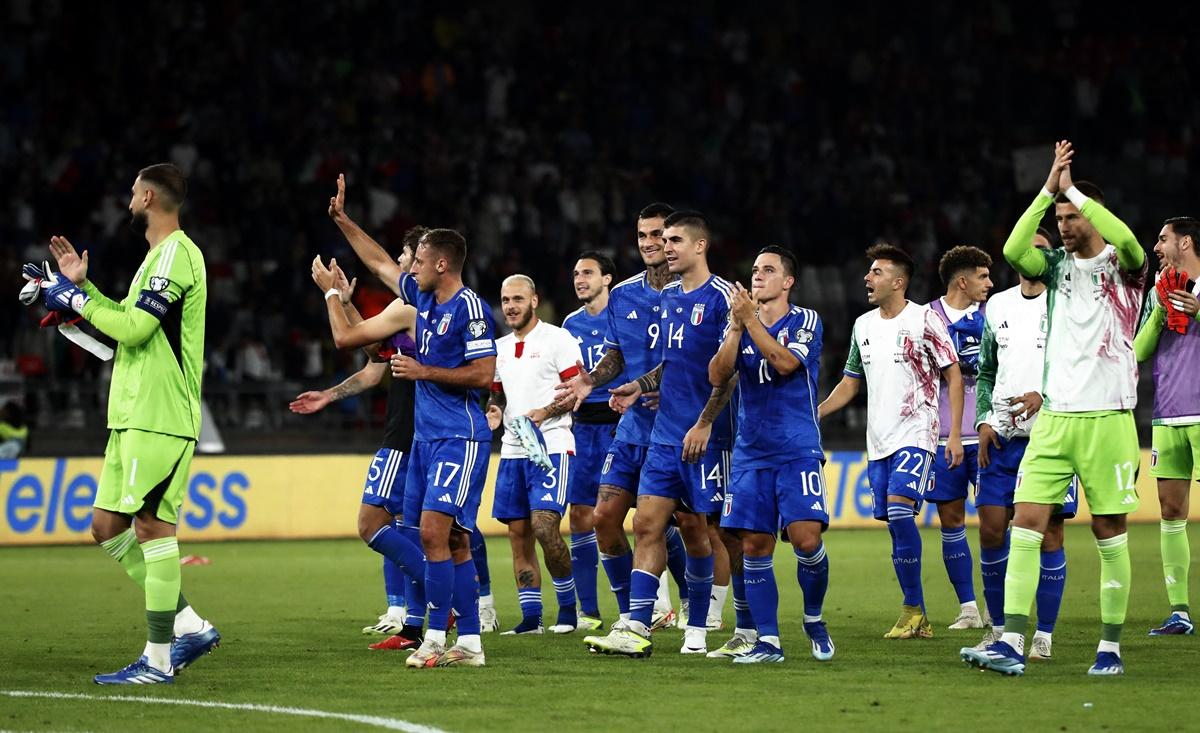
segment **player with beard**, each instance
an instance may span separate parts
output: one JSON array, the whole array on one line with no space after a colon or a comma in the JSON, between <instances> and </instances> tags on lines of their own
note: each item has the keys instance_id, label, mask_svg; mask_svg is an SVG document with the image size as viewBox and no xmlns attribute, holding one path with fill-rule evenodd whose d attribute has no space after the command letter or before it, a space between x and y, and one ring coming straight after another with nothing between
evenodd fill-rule
<instances>
[{"instance_id":1,"label":"player with beard","mask_svg":"<svg viewBox=\"0 0 1200 733\"><path fill-rule=\"evenodd\" d=\"M496 370L487 411L488 426L493 430L503 425L501 459L496 478L493 517L507 526L523 620L504 635L543 634L540 571L534 541L540 545L558 598L559 612L551 633L569 633L576 630L578 618L570 554L559 530L565 512L575 447L569 406L554 402L557 384L576 375L582 352L569 331L540 320L535 311L539 301L533 280L520 274L507 277L501 286L501 307L511 332L497 340ZM533 450L522 438L521 415L532 421L544 447Z\"/></svg>"},{"instance_id":2,"label":"player with beard","mask_svg":"<svg viewBox=\"0 0 1200 733\"><path fill-rule=\"evenodd\" d=\"M654 203L642 208L637 221L638 249L646 270L614 286L610 292L604 343L605 353L597 365L560 385L560 399L573 410L579 410L594 390L614 382L620 384L655 367L659 363L662 343L660 316L661 289L675 277L669 272L664 252L664 221L674 211L668 204ZM620 617L628 620L630 585L634 559L623 525L638 491L638 479L645 457L655 419L655 411L642 400L623 413L601 469L601 476L593 518L601 561L617 601ZM684 577L685 552L677 530L670 528L667 533L668 566L680 587L681 597L688 596ZM660 617L660 624L670 621L668 613Z\"/></svg>"}]
</instances>

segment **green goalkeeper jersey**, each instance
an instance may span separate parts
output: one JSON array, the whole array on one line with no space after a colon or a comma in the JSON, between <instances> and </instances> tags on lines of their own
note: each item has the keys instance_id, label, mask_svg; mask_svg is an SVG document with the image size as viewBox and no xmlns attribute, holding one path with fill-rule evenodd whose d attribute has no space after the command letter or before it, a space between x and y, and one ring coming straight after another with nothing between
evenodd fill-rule
<instances>
[{"instance_id":1,"label":"green goalkeeper jersey","mask_svg":"<svg viewBox=\"0 0 1200 733\"><path fill-rule=\"evenodd\" d=\"M207 294L205 265L202 253L183 231L178 229L149 251L132 281L127 296L119 303L104 296L89 280L82 287L90 298L81 314L100 331L117 342L109 397L108 422L109 429L137 429L197 440L200 427L200 394L204 354L205 314Z\"/></svg>"}]
</instances>

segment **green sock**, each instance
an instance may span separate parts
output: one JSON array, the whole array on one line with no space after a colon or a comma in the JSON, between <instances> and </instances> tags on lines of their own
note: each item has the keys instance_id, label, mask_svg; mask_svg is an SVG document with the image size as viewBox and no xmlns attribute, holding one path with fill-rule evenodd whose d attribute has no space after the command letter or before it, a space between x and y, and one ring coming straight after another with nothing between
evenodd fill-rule
<instances>
[{"instance_id":1,"label":"green sock","mask_svg":"<svg viewBox=\"0 0 1200 733\"><path fill-rule=\"evenodd\" d=\"M1043 534L1032 530L1014 526L1011 531L1010 548L1004 586L1005 592L1004 612L1005 616L1005 631L1020 634L1024 633L1040 577L1041 546L1043 539Z\"/></svg>"},{"instance_id":2,"label":"green sock","mask_svg":"<svg viewBox=\"0 0 1200 733\"><path fill-rule=\"evenodd\" d=\"M1109 538L1096 540L1101 562L1100 575L1100 592L1101 620L1103 624L1103 633L1102 638L1106 641L1119 642L1121 629L1125 621L1131 582L1131 566L1126 533Z\"/></svg>"},{"instance_id":3,"label":"green sock","mask_svg":"<svg viewBox=\"0 0 1200 733\"><path fill-rule=\"evenodd\" d=\"M146 568L142 548L137 542L136 535L132 527L101 544L102 548L121 565L129 577L141 588L145 588Z\"/></svg>"},{"instance_id":4,"label":"green sock","mask_svg":"<svg viewBox=\"0 0 1200 733\"><path fill-rule=\"evenodd\" d=\"M173 635L174 618L179 600L181 579L178 544L175 536L144 542L141 549L145 557L145 594L150 643L169 643Z\"/></svg>"},{"instance_id":5,"label":"green sock","mask_svg":"<svg viewBox=\"0 0 1200 733\"><path fill-rule=\"evenodd\" d=\"M1172 611L1189 611L1188 600L1188 575L1190 568L1190 548L1187 533L1187 519L1179 520L1162 520L1160 524L1160 544L1164 576L1168 597Z\"/></svg>"}]
</instances>

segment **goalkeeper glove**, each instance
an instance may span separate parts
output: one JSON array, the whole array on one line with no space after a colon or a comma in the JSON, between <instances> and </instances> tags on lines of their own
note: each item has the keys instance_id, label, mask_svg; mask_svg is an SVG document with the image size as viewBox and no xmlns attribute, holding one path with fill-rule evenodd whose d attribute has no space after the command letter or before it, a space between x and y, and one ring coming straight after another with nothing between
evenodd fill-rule
<instances>
[{"instance_id":1,"label":"goalkeeper glove","mask_svg":"<svg viewBox=\"0 0 1200 733\"><path fill-rule=\"evenodd\" d=\"M42 275L43 303L48 310L55 311L73 311L81 315L90 297L66 277L53 273L48 262L43 262L41 270Z\"/></svg>"},{"instance_id":2,"label":"goalkeeper glove","mask_svg":"<svg viewBox=\"0 0 1200 733\"><path fill-rule=\"evenodd\" d=\"M541 432L529 417L523 415L514 418L509 422L509 426L517 437L526 453L528 459L536 465L546 470L552 469L553 465L546 450L544 438Z\"/></svg>"},{"instance_id":3,"label":"goalkeeper glove","mask_svg":"<svg viewBox=\"0 0 1200 733\"><path fill-rule=\"evenodd\" d=\"M982 312L976 311L966 315L957 321L949 325L948 330L960 362L960 366L966 373L973 374L977 373L985 319Z\"/></svg>"},{"instance_id":4,"label":"goalkeeper glove","mask_svg":"<svg viewBox=\"0 0 1200 733\"><path fill-rule=\"evenodd\" d=\"M1156 281L1156 289L1160 300L1167 312L1167 329L1180 334L1185 334L1191 319L1189 315L1176 308L1171 297L1174 290L1186 290L1188 281L1188 274L1173 267L1167 267Z\"/></svg>"}]
</instances>

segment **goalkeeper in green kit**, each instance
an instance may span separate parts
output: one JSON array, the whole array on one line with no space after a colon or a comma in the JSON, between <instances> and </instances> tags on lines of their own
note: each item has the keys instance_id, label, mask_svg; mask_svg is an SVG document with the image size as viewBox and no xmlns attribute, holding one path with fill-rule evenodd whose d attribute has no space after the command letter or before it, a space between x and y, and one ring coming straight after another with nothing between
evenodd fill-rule
<instances>
[{"instance_id":1,"label":"goalkeeper in green kit","mask_svg":"<svg viewBox=\"0 0 1200 733\"><path fill-rule=\"evenodd\" d=\"M149 639L141 658L119 671L94 677L97 684L144 684L173 683L175 673L215 647L220 639L217 631L188 605L180 591L180 559L176 531L201 420L200 389L203 366L207 277L202 253L179 227L179 211L187 192L186 178L175 165L159 164L142 169L134 183L129 207L132 228L144 235L150 249L121 302L107 298L87 278L87 251L80 257L65 237L52 237L50 247L60 272L57 276L46 267L40 273L44 303L49 310L78 314L117 343L108 406L109 438L93 512L92 535L145 592Z\"/></svg>"}]
</instances>

